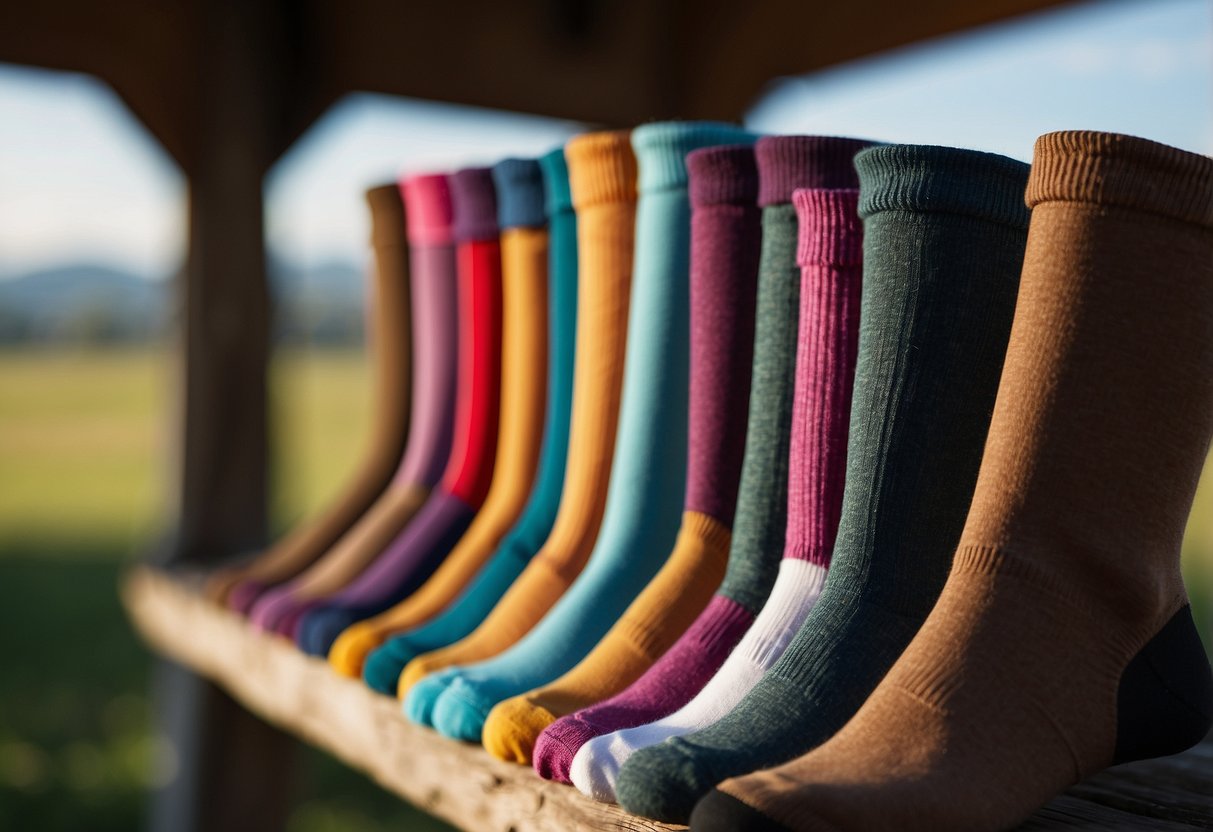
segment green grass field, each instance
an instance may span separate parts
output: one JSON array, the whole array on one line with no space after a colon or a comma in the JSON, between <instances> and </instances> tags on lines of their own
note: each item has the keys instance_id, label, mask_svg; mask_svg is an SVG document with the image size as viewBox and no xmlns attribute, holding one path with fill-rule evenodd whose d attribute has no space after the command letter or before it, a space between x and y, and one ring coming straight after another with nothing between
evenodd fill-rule
<instances>
[{"instance_id":1,"label":"green grass field","mask_svg":"<svg viewBox=\"0 0 1213 832\"><path fill-rule=\"evenodd\" d=\"M0 676L0 829L126 831L141 827L146 811L146 792L167 754L150 730L149 693L151 659L129 629L115 594L119 571L153 539L162 522L172 467L171 438L172 368L169 354L147 351L0 353L0 654L6 657ZM283 355L273 366L275 522L279 529L331 497L357 458L370 403L365 364L357 352ZM290 817L289 832L377 832L449 828L385 792L363 777L315 750L304 753L298 801Z\"/></svg>"},{"instance_id":2,"label":"green grass field","mask_svg":"<svg viewBox=\"0 0 1213 832\"><path fill-rule=\"evenodd\" d=\"M172 369L167 351L0 353L0 652L6 663L0 674L0 829L129 831L143 819L145 790L154 783L154 761L165 755L149 727L148 685L150 658L129 630L114 594L119 570L155 536L164 513L172 467ZM279 357L273 367L275 522L280 529L332 496L357 458L368 415L368 372L357 353L294 353ZM299 801L289 823L290 832L367 832L445 828L318 752L307 752ZM1213 476L1206 472L1185 546L1185 567L1203 633L1209 633L1213 568Z\"/></svg>"}]
</instances>

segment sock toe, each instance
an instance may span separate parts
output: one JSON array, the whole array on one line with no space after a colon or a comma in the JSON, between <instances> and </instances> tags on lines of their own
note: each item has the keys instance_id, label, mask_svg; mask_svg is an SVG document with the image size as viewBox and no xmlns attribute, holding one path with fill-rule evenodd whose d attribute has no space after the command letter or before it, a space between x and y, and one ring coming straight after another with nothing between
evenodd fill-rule
<instances>
[{"instance_id":1,"label":"sock toe","mask_svg":"<svg viewBox=\"0 0 1213 832\"><path fill-rule=\"evenodd\" d=\"M440 733L449 738L470 742L480 742L487 717L493 704L483 702L472 685L458 676L447 684L446 688L433 705L432 716L433 727Z\"/></svg>"},{"instance_id":2,"label":"sock toe","mask_svg":"<svg viewBox=\"0 0 1213 832\"><path fill-rule=\"evenodd\" d=\"M333 643L345 629L355 622L355 616L348 611L340 608L329 607L314 610L300 621L298 644L301 650L310 655L320 657L326 657Z\"/></svg>"},{"instance_id":3,"label":"sock toe","mask_svg":"<svg viewBox=\"0 0 1213 832\"><path fill-rule=\"evenodd\" d=\"M520 696L498 703L489 713L483 729L483 745L492 755L503 760L524 765L530 764L537 739L544 730L556 720L555 716L546 709Z\"/></svg>"},{"instance_id":4,"label":"sock toe","mask_svg":"<svg viewBox=\"0 0 1213 832\"><path fill-rule=\"evenodd\" d=\"M618 771L615 787L618 803L629 812L663 822L686 824L697 801L719 782L701 771L696 757L678 737L640 750L629 758Z\"/></svg>"},{"instance_id":5,"label":"sock toe","mask_svg":"<svg viewBox=\"0 0 1213 832\"><path fill-rule=\"evenodd\" d=\"M690 832L794 832L787 827L777 822L733 796L721 791L714 789L697 802L690 816ZM829 832L824 826L820 832Z\"/></svg>"},{"instance_id":6,"label":"sock toe","mask_svg":"<svg viewBox=\"0 0 1213 832\"><path fill-rule=\"evenodd\" d=\"M302 620L312 610L319 606L319 601L309 601L296 605L277 621L273 629L278 634L293 641L298 642L298 636Z\"/></svg>"},{"instance_id":7,"label":"sock toe","mask_svg":"<svg viewBox=\"0 0 1213 832\"><path fill-rule=\"evenodd\" d=\"M613 735L605 735L590 740L581 747L574 756L569 767L569 776L572 783L581 793L599 802L606 803L617 803L616 784L620 765L616 756L609 753L609 738Z\"/></svg>"},{"instance_id":8,"label":"sock toe","mask_svg":"<svg viewBox=\"0 0 1213 832\"><path fill-rule=\"evenodd\" d=\"M434 727L433 714L435 706L438 700L447 689L447 683L445 679L433 675L422 679L410 688L404 699L402 707L404 713L409 720L415 724L427 727Z\"/></svg>"},{"instance_id":9,"label":"sock toe","mask_svg":"<svg viewBox=\"0 0 1213 832\"><path fill-rule=\"evenodd\" d=\"M537 773L543 778L571 785L570 772L572 762L578 750L587 742L595 736L596 732L573 714L556 720L544 729L537 739L533 753L533 765Z\"/></svg>"},{"instance_id":10,"label":"sock toe","mask_svg":"<svg viewBox=\"0 0 1213 832\"><path fill-rule=\"evenodd\" d=\"M415 657L409 660L401 674L398 689L398 696L402 698L415 686L424 679L436 673L446 666L429 661L428 654Z\"/></svg>"},{"instance_id":11,"label":"sock toe","mask_svg":"<svg viewBox=\"0 0 1213 832\"><path fill-rule=\"evenodd\" d=\"M286 587L275 587L264 592L250 607L248 613L249 622L254 628L263 632L275 632L277 624L284 614L293 607L293 594Z\"/></svg>"},{"instance_id":12,"label":"sock toe","mask_svg":"<svg viewBox=\"0 0 1213 832\"><path fill-rule=\"evenodd\" d=\"M376 630L366 622L359 622L350 626L338 635L328 653L329 662L338 673L349 678L357 678L361 675L366 657L379 643L379 636Z\"/></svg>"},{"instance_id":13,"label":"sock toe","mask_svg":"<svg viewBox=\"0 0 1213 832\"><path fill-rule=\"evenodd\" d=\"M242 615L248 615L256 601L268 588L265 584L252 580L245 580L235 585L228 593L226 603L228 608Z\"/></svg>"},{"instance_id":14,"label":"sock toe","mask_svg":"<svg viewBox=\"0 0 1213 832\"><path fill-rule=\"evenodd\" d=\"M370 650L362 664L362 678L371 689L388 696L397 697L399 679L406 662L399 657L396 652L385 645Z\"/></svg>"}]
</instances>

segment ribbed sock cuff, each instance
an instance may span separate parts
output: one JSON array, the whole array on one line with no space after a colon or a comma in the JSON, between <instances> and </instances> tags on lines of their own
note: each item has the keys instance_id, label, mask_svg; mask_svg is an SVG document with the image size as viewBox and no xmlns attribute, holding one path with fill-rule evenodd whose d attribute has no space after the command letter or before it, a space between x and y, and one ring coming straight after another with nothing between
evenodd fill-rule
<instances>
[{"instance_id":1,"label":"ribbed sock cuff","mask_svg":"<svg viewBox=\"0 0 1213 832\"><path fill-rule=\"evenodd\" d=\"M371 214L371 230L370 241L372 246L393 245L399 243L403 235L405 226L405 214L400 187L395 182L369 188L364 194Z\"/></svg>"},{"instance_id":2,"label":"ribbed sock cuff","mask_svg":"<svg viewBox=\"0 0 1213 832\"><path fill-rule=\"evenodd\" d=\"M646 192L685 188L688 180L686 155L696 149L720 145L752 144L758 137L738 126L719 122L661 122L643 125L632 131L631 142L639 163L639 191Z\"/></svg>"},{"instance_id":3,"label":"ribbed sock cuff","mask_svg":"<svg viewBox=\"0 0 1213 832\"><path fill-rule=\"evenodd\" d=\"M428 174L405 178L401 184L406 209L408 240L413 244L427 246L438 246L450 244L453 240L452 234L453 208L451 199L449 177L444 174Z\"/></svg>"},{"instance_id":4,"label":"ribbed sock cuff","mask_svg":"<svg viewBox=\"0 0 1213 832\"><path fill-rule=\"evenodd\" d=\"M489 168L467 168L455 172L450 178L451 197L454 217L452 231L455 240L463 242L496 238L498 233L496 195L491 172Z\"/></svg>"},{"instance_id":5,"label":"ribbed sock cuff","mask_svg":"<svg viewBox=\"0 0 1213 832\"><path fill-rule=\"evenodd\" d=\"M544 226L546 222L544 207L544 187L542 173L537 160L509 158L497 163L492 169L492 177L496 192L497 217L500 228L535 228Z\"/></svg>"},{"instance_id":6,"label":"ribbed sock cuff","mask_svg":"<svg viewBox=\"0 0 1213 832\"><path fill-rule=\"evenodd\" d=\"M1128 207L1213 228L1213 159L1151 141L1126 135L1088 131L1069 131L1045 134L1036 140L1025 202L1032 207L1047 201L1074 201Z\"/></svg>"},{"instance_id":7,"label":"ribbed sock cuff","mask_svg":"<svg viewBox=\"0 0 1213 832\"><path fill-rule=\"evenodd\" d=\"M857 153L874 144L870 141L850 138L813 136L772 136L759 139L755 147L760 180L759 205L764 206L791 202L794 190L804 188L857 188L859 184L853 162Z\"/></svg>"},{"instance_id":8,"label":"ribbed sock cuff","mask_svg":"<svg viewBox=\"0 0 1213 832\"><path fill-rule=\"evenodd\" d=\"M1031 216L1024 202L1029 168L1027 164L996 154L938 146L908 145L890 145L864 150L855 157L855 164L860 180L859 215L866 218L882 211L906 211L948 213L966 215L1025 229Z\"/></svg>"},{"instance_id":9,"label":"ribbed sock cuff","mask_svg":"<svg viewBox=\"0 0 1213 832\"><path fill-rule=\"evenodd\" d=\"M542 173L545 198L545 212L549 218L559 213L572 210L573 204L569 184L569 178L564 149L562 146L549 152L538 160Z\"/></svg>"},{"instance_id":10,"label":"ribbed sock cuff","mask_svg":"<svg viewBox=\"0 0 1213 832\"><path fill-rule=\"evenodd\" d=\"M752 145L729 145L697 149L686 156L690 202L694 205L731 204L746 206L756 205L758 190L758 175L755 155Z\"/></svg>"},{"instance_id":11,"label":"ribbed sock cuff","mask_svg":"<svg viewBox=\"0 0 1213 832\"><path fill-rule=\"evenodd\" d=\"M858 214L859 193L858 189L797 189L792 196L799 223L797 261L800 266L819 265L857 266L862 264L862 223Z\"/></svg>"},{"instance_id":12,"label":"ribbed sock cuff","mask_svg":"<svg viewBox=\"0 0 1213 832\"><path fill-rule=\"evenodd\" d=\"M637 197L637 166L628 131L610 131L584 134L571 139L565 147L565 156L568 167L572 202L578 211L596 204L615 202L634 202Z\"/></svg>"}]
</instances>

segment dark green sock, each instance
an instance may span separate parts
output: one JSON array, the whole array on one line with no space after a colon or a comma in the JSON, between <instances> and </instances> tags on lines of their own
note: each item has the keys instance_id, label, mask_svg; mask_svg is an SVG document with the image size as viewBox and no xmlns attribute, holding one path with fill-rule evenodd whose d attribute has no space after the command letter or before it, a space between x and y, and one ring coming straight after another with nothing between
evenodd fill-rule
<instances>
[{"instance_id":1,"label":"dark green sock","mask_svg":"<svg viewBox=\"0 0 1213 832\"><path fill-rule=\"evenodd\" d=\"M798 220L791 196L797 188L855 188L859 184L853 166L854 155L870 144L864 140L815 136L770 136L760 139L755 146L760 182L759 204L762 208L762 240L758 272L755 341L745 448L726 575L717 593L756 616L772 590L783 554L787 519L789 456L799 323L800 268L797 262Z\"/></svg>"},{"instance_id":2,"label":"dark green sock","mask_svg":"<svg viewBox=\"0 0 1213 832\"><path fill-rule=\"evenodd\" d=\"M755 340L748 426L731 547L726 575L719 592L753 613L760 609L775 579L786 526L788 458L794 384L800 281L796 263L797 219L793 205L780 203L762 208L762 237L757 288Z\"/></svg>"},{"instance_id":3,"label":"dark green sock","mask_svg":"<svg viewBox=\"0 0 1213 832\"><path fill-rule=\"evenodd\" d=\"M902 145L870 149L856 156L865 239L861 322L842 517L832 563L822 596L782 656L736 709L712 727L638 751L621 769L617 784L619 803L629 811L666 821L686 822L696 800L722 780L789 761L825 741L852 716L913 637L941 592L972 496L1007 344L1026 241L1028 213L1023 201L1029 166L1000 156L956 149Z\"/></svg>"}]
</instances>

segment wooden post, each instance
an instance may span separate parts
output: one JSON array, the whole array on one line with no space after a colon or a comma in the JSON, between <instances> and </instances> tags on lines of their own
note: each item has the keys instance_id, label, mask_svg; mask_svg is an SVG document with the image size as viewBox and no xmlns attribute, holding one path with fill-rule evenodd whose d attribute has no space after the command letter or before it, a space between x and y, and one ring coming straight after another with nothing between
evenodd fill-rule
<instances>
[{"instance_id":1,"label":"wooden post","mask_svg":"<svg viewBox=\"0 0 1213 832\"><path fill-rule=\"evenodd\" d=\"M269 832L283 828L293 798L298 744L294 738L256 716L210 681L183 666L162 660L157 664L153 685L156 731L169 741L170 752L155 764L168 766L175 775L152 795L148 828L153 832L247 832Z\"/></svg>"},{"instance_id":2,"label":"wooden post","mask_svg":"<svg viewBox=\"0 0 1213 832\"><path fill-rule=\"evenodd\" d=\"M264 244L262 188L265 173L282 148L287 90L282 63L285 6L268 0L217 0L197 6L196 83L191 90L196 121L187 132L186 172L189 179L189 251L181 287L181 356L177 488L174 496L175 532L159 560L169 567L207 567L263 547L268 537L269 469L267 378L270 350L270 306ZM160 664L155 691L158 727L177 758L176 776L154 795L149 826L156 832L259 831L283 828L290 802L290 784L298 743L252 715L215 685L181 666Z\"/></svg>"}]
</instances>

